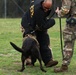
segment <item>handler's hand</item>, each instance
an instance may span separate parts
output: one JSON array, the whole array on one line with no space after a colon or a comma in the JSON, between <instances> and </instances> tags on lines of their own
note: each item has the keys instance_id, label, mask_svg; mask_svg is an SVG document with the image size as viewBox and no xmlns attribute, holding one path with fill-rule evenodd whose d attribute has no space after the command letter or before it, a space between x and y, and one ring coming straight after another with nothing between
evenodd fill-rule
<instances>
[{"instance_id":1,"label":"handler's hand","mask_svg":"<svg viewBox=\"0 0 76 75\"><path fill-rule=\"evenodd\" d=\"M58 17L60 17L60 11L58 6L55 12L57 13Z\"/></svg>"}]
</instances>

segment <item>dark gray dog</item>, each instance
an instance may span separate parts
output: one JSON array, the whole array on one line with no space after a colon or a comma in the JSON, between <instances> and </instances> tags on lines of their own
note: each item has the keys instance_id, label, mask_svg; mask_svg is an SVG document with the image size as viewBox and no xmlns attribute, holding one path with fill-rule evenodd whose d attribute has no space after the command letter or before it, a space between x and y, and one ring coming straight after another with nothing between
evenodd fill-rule
<instances>
[{"instance_id":1,"label":"dark gray dog","mask_svg":"<svg viewBox=\"0 0 76 75\"><path fill-rule=\"evenodd\" d=\"M31 56L31 59L32 63L30 63L34 65L36 59L38 59L38 60L40 64L40 68L43 72L47 72L43 69L41 59L42 61L40 52L39 48L39 44L37 40L36 41L36 37L31 34L27 34L24 38L23 41L22 48L20 48L13 43L11 41L10 43L13 47L13 48L22 53L21 59L22 61L22 66L21 70L18 71L22 72L25 68L24 63L26 59L30 56Z\"/></svg>"}]
</instances>

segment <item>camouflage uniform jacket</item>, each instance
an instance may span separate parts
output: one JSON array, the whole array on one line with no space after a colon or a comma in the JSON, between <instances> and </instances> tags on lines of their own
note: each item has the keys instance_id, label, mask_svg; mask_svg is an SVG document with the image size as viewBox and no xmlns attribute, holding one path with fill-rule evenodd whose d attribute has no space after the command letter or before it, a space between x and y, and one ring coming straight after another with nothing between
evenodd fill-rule
<instances>
[{"instance_id":1,"label":"camouflage uniform jacket","mask_svg":"<svg viewBox=\"0 0 76 75\"><path fill-rule=\"evenodd\" d=\"M64 0L62 1L62 5L59 15L62 16L63 16L69 13L69 11L71 16L76 15L76 0Z\"/></svg>"}]
</instances>

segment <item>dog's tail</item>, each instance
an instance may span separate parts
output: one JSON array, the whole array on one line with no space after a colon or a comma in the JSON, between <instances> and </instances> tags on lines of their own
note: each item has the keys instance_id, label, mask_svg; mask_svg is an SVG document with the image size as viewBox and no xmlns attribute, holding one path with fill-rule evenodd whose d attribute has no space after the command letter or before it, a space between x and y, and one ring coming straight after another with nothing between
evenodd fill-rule
<instances>
[{"instance_id":1,"label":"dog's tail","mask_svg":"<svg viewBox=\"0 0 76 75\"><path fill-rule=\"evenodd\" d=\"M25 52L23 50L14 44L15 43L10 42L10 44L11 44L13 48L22 53Z\"/></svg>"}]
</instances>

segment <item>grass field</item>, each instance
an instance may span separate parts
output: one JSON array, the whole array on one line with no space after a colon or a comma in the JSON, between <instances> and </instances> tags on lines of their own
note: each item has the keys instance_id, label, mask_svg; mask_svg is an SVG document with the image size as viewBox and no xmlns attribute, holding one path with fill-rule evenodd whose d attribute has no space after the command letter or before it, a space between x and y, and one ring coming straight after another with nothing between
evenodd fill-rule
<instances>
[{"instance_id":1,"label":"grass field","mask_svg":"<svg viewBox=\"0 0 76 75\"><path fill-rule=\"evenodd\" d=\"M18 45L20 47L21 47L22 41L22 33L20 31L20 25L21 19L0 19L0 75L42 75L40 74L45 75L76 75L76 51L74 51L74 53L71 63L70 63L68 72L62 73L57 73L57 74L53 72L54 67L48 68L47 69L44 65L44 69L48 71L45 73L44 73L40 70L38 61L36 62L34 67L30 66L26 66L26 69L22 72L17 72L17 70L21 68L21 54L13 49L9 43L11 41ZM59 66L60 66L62 62L62 56L60 46L60 37L59 32L60 34L59 30L60 32L59 27L59 21L58 19L54 19L56 20L56 23L54 27L50 28L48 32L50 36L50 40L53 53L53 55L54 59L59 61L58 67ZM65 23L65 19L62 19L62 30L64 27ZM75 48L76 50L76 46L75 44Z\"/></svg>"}]
</instances>

